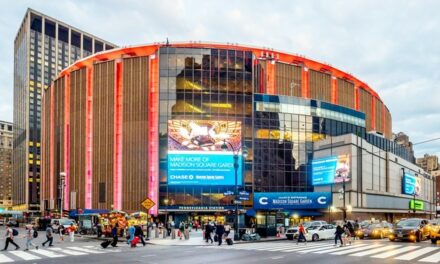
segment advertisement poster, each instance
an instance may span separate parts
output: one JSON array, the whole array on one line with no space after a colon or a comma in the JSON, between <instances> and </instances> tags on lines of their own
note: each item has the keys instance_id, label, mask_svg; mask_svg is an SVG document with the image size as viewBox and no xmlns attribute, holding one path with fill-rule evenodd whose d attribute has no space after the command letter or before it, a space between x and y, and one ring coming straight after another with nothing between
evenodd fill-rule
<instances>
[{"instance_id":1,"label":"advertisement poster","mask_svg":"<svg viewBox=\"0 0 440 264\"><path fill-rule=\"evenodd\" d=\"M312 161L312 185L325 185L350 181L350 162L349 155L340 155L338 156L333 156L322 158L316 159Z\"/></svg>"},{"instance_id":2,"label":"advertisement poster","mask_svg":"<svg viewBox=\"0 0 440 264\"><path fill-rule=\"evenodd\" d=\"M414 195L414 192L416 196L422 195L421 194L421 178L415 176L407 173L405 173L403 177L402 188L402 193L405 194L410 195Z\"/></svg>"},{"instance_id":3,"label":"advertisement poster","mask_svg":"<svg viewBox=\"0 0 440 264\"><path fill-rule=\"evenodd\" d=\"M254 193L254 209L320 209L327 208L331 203L331 192L289 192L267 193L261 192L263 193Z\"/></svg>"},{"instance_id":4,"label":"advertisement poster","mask_svg":"<svg viewBox=\"0 0 440 264\"><path fill-rule=\"evenodd\" d=\"M228 151L223 151L221 147L225 140L231 144L235 150L241 150L241 122L235 121L192 120L168 120L168 185L235 185L235 175L233 151L228 143ZM241 186L242 180L242 157L240 151L238 161L239 167L237 175L237 183Z\"/></svg>"}]
</instances>

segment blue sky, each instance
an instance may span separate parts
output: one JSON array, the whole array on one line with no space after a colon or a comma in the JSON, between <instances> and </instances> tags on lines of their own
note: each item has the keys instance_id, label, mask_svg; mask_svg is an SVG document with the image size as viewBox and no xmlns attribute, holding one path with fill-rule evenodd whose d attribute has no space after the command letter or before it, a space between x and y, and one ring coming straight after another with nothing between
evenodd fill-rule
<instances>
[{"instance_id":1,"label":"blue sky","mask_svg":"<svg viewBox=\"0 0 440 264\"><path fill-rule=\"evenodd\" d=\"M114 1L72 0L60 1L0 0L2 11L0 18L0 103L0 120L12 121L13 111L13 42L27 7L29 7L121 46L163 41L168 37L172 41L194 40L237 43L268 47L300 54L331 65L354 75L368 84L377 91L390 110L393 118L393 132L405 131L414 143L440 137L440 18L440 1L377 1L373 0L365 1L228 1ZM418 145L415 149L417 157L429 152L440 155L440 141Z\"/></svg>"}]
</instances>

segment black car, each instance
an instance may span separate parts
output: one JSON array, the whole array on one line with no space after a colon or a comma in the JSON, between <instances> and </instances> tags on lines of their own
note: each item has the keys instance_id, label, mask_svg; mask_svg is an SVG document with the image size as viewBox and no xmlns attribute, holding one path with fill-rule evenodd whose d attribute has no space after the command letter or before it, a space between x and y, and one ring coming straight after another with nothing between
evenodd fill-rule
<instances>
[{"instance_id":1,"label":"black car","mask_svg":"<svg viewBox=\"0 0 440 264\"><path fill-rule=\"evenodd\" d=\"M400 240L404 240L415 241L419 242L428 238L429 236L429 229L428 225L429 221L425 219L413 218L409 218L411 219L406 219L398 222L394 227L393 232L390 233L389 238L390 241Z\"/></svg>"}]
</instances>

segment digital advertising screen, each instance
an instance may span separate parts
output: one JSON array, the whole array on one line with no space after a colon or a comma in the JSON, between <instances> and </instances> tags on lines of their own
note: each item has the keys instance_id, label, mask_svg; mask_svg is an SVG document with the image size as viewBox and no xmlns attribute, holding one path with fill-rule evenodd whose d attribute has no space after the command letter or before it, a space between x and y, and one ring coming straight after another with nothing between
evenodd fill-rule
<instances>
[{"instance_id":1,"label":"digital advertising screen","mask_svg":"<svg viewBox=\"0 0 440 264\"><path fill-rule=\"evenodd\" d=\"M259 193L254 193L254 209L318 209L327 208L332 202L331 192L279 192L271 193L263 192Z\"/></svg>"},{"instance_id":2,"label":"digital advertising screen","mask_svg":"<svg viewBox=\"0 0 440 264\"><path fill-rule=\"evenodd\" d=\"M228 151L223 151L221 147L225 140L231 144L234 150L239 150L238 161L239 166L237 174L237 183L241 186L242 180L241 130L243 125L238 121L191 120L168 120L168 174L167 179L169 185L235 185L235 175L233 151L228 143Z\"/></svg>"},{"instance_id":3,"label":"digital advertising screen","mask_svg":"<svg viewBox=\"0 0 440 264\"><path fill-rule=\"evenodd\" d=\"M417 196L421 195L421 178L415 176L407 173L405 173L403 177L402 184L402 193L405 194L409 195L413 195L415 194Z\"/></svg>"},{"instance_id":4,"label":"digital advertising screen","mask_svg":"<svg viewBox=\"0 0 440 264\"><path fill-rule=\"evenodd\" d=\"M340 155L338 156L333 156L322 158L314 159L312 162L312 185L325 185L350 181L350 162L349 155Z\"/></svg>"}]
</instances>

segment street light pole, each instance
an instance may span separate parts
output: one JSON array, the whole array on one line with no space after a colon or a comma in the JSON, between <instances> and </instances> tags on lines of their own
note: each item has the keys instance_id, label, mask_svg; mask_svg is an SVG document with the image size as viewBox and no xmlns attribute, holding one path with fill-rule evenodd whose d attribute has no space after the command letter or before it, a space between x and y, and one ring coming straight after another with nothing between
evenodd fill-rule
<instances>
[{"instance_id":1,"label":"street light pole","mask_svg":"<svg viewBox=\"0 0 440 264\"><path fill-rule=\"evenodd\" d=\"M346 188L345 183L345 177L343 177L343 218L345 222L346 220L346 216L347 218L346 211L346 203L345 192Z\"/></svg>"},{"instance_id":2,"label":"street light pole","mask_svg":"<svg viewBox=\"0 0 440 264\"><path fill-rule=\"evenodd\" d=\"M238 188L238 170L239 166L238 161L239 156L238 155L239 150L235 150L232 144L224 139L222 147L221 145L221 147L223 151L227 150L229 146L233 152L234 169L235 175L235 188L234 192L235 200L234 198L235 208L234 229L234 240L237 241L240 239L238 232L238 195L239 197ZM246 157L247 155L247 149L244 145L243 150L243 156Z\"/></svg>"},{"instance_id":3,"label":"street light pole","mask_svg":"<svg viewBox=\"0 0 440 264\"><path fill-rule=\"evenodd\" d=\"M60 210L61 218L63 218L64 197L64 193L65 181L66 173L64 172L60 172L60 183L59 187L61 192L61 199Z\"/></svg>"}]
</instances>

